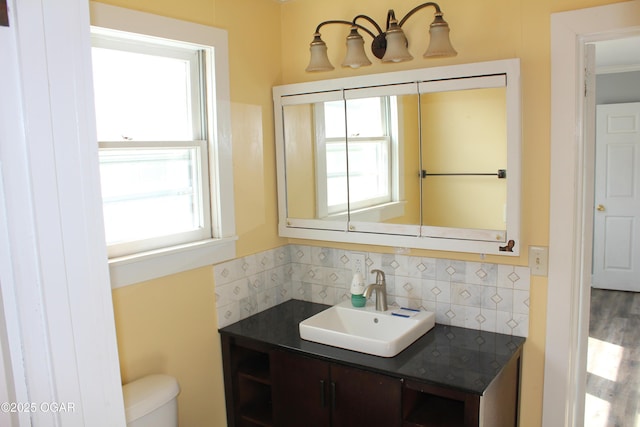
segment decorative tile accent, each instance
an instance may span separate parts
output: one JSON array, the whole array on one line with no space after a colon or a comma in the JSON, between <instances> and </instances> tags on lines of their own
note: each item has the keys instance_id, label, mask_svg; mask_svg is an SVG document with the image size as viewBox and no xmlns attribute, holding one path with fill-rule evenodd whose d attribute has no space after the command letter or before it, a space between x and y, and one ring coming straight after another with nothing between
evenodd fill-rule
<instances>
[{"instance_id":1,"label":"decorative tile accent","mask_svg":"<svg viewBox=\"0 0 640 427\"><path fill-rule=\"evenodd\" d=\"M447 302L436 302L436 311L435 309L436 317L436 323L447 325L451 325L451 319L447 314L451 308L451 304ZM453 316L456 314L452 312Z\"/></svg>"},{"instance_id":2,"label":"decorative tile accent","mask_svg":"<svg viewBox=\"0 0 640 427\"><path fill-rule=\"evenodd\" d=\"M519 278L513 282L514 286L513 285L514 289L524 290L529 292L530 288L530 270L528 267L524 267L516 266L514 268L514 272Z\"/></svg>"},{"instance_id":3,"label":"decorative tile accent","mask_svg":"<svg viewBox=\"0 0 640 427\"><path fill-rule=\"evenodd\" d=\"M370 252L365 254L367 284L372 281L370 270L378 268L385 272L387 283L387 299L390 306L403 306L435 312L438 323L507 334L527 336L529 323L530 285L530 272L528 267L462 261ZM291 244L233 260L214 266L215 301L218 312L218 327L223 327L292 298L332 305L350 299L350 287L352 276L350 251L334 248Z\"/></svg>"},{"instance_id":4,"label":"decorative tile accent","mask_svg":"<svg viewBox=\"0 0 640 427\"><path fill-rule=\"evenodd\" d=\"M513 290L513 312L521 314L529 314L529 291Z\"/></svg>"},{"instance_id":5,"label":"decorative tile accent","mask_svg":"<svg viewBox=\"0 0 640 427\"><path fill-rule=\"evenodd\" d=\"M367 258L366 261L366 263L369 269L373 264L373 261L369 258Z\"/></svg>"},{"instance_id":6,"label":"decorative tile accent","mask_svg":"<svg viewBox=\"0 0 640 427\"><path fill-rule=\"evenodd\" d=\"M435 312L437 311L436 304L435 302L431 301L425 301L423 300L420 306L415 308L427 311Z\"/></svg>"}]
</instances>

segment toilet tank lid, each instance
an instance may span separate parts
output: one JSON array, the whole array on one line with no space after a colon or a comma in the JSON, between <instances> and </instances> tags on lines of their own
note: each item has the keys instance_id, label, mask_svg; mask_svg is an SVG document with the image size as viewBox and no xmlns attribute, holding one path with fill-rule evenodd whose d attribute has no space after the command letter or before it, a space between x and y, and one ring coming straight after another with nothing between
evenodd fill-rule
<instances>
[{"instance_id":1,"label":"toilet tank lid","mask_svg":"<svg viewBox=\"0 0 640 427\"><path fill-rule=\"evenodd\" d=\"M160 374L154 374L139 379L126 384L122 387L126 417L127 423L144 416L165 404L176 397L180 391L178 383L176 379L168 375Z\"/></svg>"}]
</instances>

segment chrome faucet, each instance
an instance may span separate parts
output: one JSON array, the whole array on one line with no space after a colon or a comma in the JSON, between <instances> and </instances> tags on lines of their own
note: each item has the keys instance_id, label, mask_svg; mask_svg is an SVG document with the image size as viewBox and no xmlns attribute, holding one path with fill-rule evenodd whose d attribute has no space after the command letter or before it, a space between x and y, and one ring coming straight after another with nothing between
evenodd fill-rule
<instances>
[{"instance_id":1,"label":"chrome faucet","mask_svg":"<svg viewBox=\"0 0 640 427\"><path fill-rule=\"evenodd\" d=\"M388 309L387 305L386 284L385 275L383 271L375 269L370 272L372 273L376 273L376 283L370 285L366 287L363 296L367 299L371 296L371 292L375 290L376 296L376 311L385 311Z\"/></svg>"}]
</instances>

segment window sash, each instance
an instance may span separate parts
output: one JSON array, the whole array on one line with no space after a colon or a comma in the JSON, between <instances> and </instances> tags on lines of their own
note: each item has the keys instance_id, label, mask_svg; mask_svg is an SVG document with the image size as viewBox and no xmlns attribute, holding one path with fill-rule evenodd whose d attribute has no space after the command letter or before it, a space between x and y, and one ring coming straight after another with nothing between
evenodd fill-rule
<instances>
[{"instance_id":1,"label":"window sash","mask_svg":"<svg viewBox=\"0 0 640 427\"><path fill-rule=\"evenodd\" d=\"M174 232L141 239L108 243L108 254L110 258L129 255L137 252L141 252L213 238L212 233L210 209L210 194L208 174L208 144L206 140L196 141L135 141L113 142L99 142L99 149L100 153L111 151L125 150L166 149L176 148L181 149L194 149L197 153L195 163L196 170L190 172L196 179L195 186L200 188L192 189L194 217L197 226L187 231ZM103 191L103 203L106 207L107 203L119 201L114 199L110 200L105 196ZM177 189L166 189L164 194L168 194ZM105 207L105 222L108 222L107 209ZM142 200L147 197L144 196L133 200ZM103 159L101 159L101 167L103 164Z\"/></svg>"},{"instance_id":2,"label":"window sash","mask_svg":"<svg viewBox=\"0 0 640 427\"><path fill-rule=\"evenodd\" d=\"M98 30L92 36L93 47L111 49L183 60L188 62L188 75L185 89L190 100L187 107L193 140L172 141L142 140L100 141L99 146L100 153L122 150L182 149L193 149L196 154L192 165L185 165L182 174L188 173L192 179L190 183L199 188L184 188L176 200L180 200L184 212L183 219L192 216L194 228L185 227L184 231L169 230L166 234L158 233L142 238L108 243L108 258L116 258L200 241L213 238L210 187L210 157L208 136L207 85L208 76L206 66L208 62L205 51L202 47L167 40L149 41L132 33L122 37ZM169 198L154 197L150 194L143 194L138 200L142 201L146 198L149 205L156 203L160 206L171 206ZM105 223L108 224L107 212L112 201L105 199L103 203L105 212ZM176 188L169 186L163 191L165 196L169 196ZM132 198L127 202L131 209L135 202ZM147 166L150 160L146 158Z\"/></svg>"},{"instance_id":3,"label":"window sash","mask_svg":"<svg viewBox=\"0 0 640 427\"><path fill-rule=\"evenodd\" d=\"M189 65L189 78L187 90L190 101L188 107L188 113L191 124L192 140L206 139L208 132L207 128L206 93L207 89L206 78L206 66L205 51L189 44L176 42L168 40L161 40L153 43L137 37L133 34L127 34L126 38L114 36L107 32L95 28L92 37L92 48L99 48L174 59L186 61Z\"/></svg>"},{"instance_id":4,"label":"window sash","mask_svg":"<svg viewBox=\"0 0 640 427\"><path fill-rule=\"evenodd\" d=\"M333 171L326 169L327 193L327 211L329 215L371 207L390 202L392 198L391 184L392 180L391 173L391 138L386 136L378 137L349 138L348 140L333 138L325 140L325 150L327 158L326 164L335 166L336 162L328 160L331 153L348 160L349 168L339 168ZM360 150L368 150L370 155L373 149L375 159L370 159L370 169L354 168L356 163L354 158ZM331 180L343 183L344 194L340 196L330 196L336 191L331 191ZM373 181L376 182L377 195L371 195L367 197L360 197L357 195L366 193L367 189L371 187ZM364 188L355 182L360 178L366 178L369 184ZM374 165L378 165L377 172L367 172L375 170ZM345 200L341 202L334 203L336 200Z\"/></svg>"}]
</instances>

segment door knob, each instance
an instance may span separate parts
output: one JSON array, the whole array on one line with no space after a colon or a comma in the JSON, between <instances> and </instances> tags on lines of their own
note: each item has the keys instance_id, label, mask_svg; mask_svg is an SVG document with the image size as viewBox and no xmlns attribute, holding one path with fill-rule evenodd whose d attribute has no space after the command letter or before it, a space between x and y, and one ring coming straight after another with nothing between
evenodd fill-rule
<instances>
[{"instance_id":1,"label":"door knob","mask_svg":"<svg viewBox=\"0 0 640 427\"><path fill-rule=\"evenodd\" d=\"M596 209L601 212L605 211L605 206L601 204L599 204Z\"/></svg>"}]
</instances>

